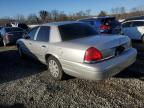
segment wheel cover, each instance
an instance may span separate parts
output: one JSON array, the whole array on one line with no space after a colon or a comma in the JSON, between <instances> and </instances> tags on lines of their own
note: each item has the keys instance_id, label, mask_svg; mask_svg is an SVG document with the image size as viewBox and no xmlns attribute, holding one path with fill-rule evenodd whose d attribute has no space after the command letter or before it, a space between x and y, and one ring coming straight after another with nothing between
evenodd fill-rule
<instances>
[{"instance_id":1,"label":"wheel cover","mask_svg":"<svg viewBox=\"0 0 144 108\"><path fill-rule=\"evenodd\" d=\"M58 65L54 60L50 60L49 63L49 70L51 73L53 77L57 78L59 75L59 69Z\"/></svg>"}]
</instances>

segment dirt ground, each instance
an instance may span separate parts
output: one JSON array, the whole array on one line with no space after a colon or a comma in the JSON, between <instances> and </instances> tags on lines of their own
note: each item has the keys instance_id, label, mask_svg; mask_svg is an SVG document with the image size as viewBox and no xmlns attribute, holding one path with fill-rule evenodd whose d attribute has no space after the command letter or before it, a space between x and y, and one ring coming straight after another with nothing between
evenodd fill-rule
<instances>
[{"instance_id":1,"label":"dirt ground","mask_svg":"<svg viewBox=\"0 0 144 108\"><path fill-rule=\"evenodd\" d=\"M24 60L20 59L16 47L10 46L5 48L0 46L0 108L30 108L144 108L144 59L138 58L136 62L131 66L123 71L119 74L107 80L103 81L92 81L84 80L76 78L70 78L64 81L55 81L52 79L47 71L47 67L39 62L35 60L28 58Z\"/></svg>"}]
</instances>

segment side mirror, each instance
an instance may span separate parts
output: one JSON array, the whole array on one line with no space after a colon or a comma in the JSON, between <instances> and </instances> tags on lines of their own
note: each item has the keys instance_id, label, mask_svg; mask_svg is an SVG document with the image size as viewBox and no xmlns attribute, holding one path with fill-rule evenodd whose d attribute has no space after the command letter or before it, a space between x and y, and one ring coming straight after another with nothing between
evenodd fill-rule
<instances>
[{"instance_id":1,"label":"side mirror","mask_svg":"<svg viewBox=\"0 0 144 108\"><path fill-rule=\"evenodd\" d=\"M30 36L26 33L24 33L23 38L26 39L30 39Z\"/></svg>"}]
</instances>

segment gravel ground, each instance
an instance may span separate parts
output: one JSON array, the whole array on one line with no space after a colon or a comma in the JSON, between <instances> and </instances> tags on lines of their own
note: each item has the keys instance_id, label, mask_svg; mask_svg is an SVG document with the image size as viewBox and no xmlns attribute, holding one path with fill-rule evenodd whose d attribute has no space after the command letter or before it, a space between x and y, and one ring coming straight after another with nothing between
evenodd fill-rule
<instances>
[{"instance_id":1,"label":"gravel ground","mask_svg":"<svg viewBox=\"0 0 144 108\"><path fill-rule=\"evenodd\" d=\"M28 58L24 60L20 59L17 50L14 46L11 46L6 48L1 47L0 50L0 107L16 108L144 108L144 78L143 80L144 74L142 73L144 70L144 60L139 59L130 67L114 77L104 81L92 81L84 80L76 78L70 78L64 81L55 81L47 74L47 70L46 66L34 60Z\"/></svg>"}]
</instances>

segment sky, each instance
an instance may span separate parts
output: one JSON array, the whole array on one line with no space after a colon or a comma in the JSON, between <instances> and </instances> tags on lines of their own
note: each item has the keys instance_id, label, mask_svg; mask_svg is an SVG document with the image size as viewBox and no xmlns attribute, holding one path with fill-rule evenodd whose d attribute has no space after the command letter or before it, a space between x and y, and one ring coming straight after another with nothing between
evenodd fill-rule
<instances>
[{"instance_id":1,"label":"sky","mask_svg":"<svg viewBox=\"0 0 144 108\"><path fill-rule=\"evenodd\" d=\"M144 0L0 0L0 17L7 17L5 16L13 17L17 15L18 14L22 14L26 16L27 16L30 14L36 14L41 10L45 10L49 11L54 10L64 11L65 13L69 14L80 11L81 10L85 10L89 9L91 10L91 14L95 15L96 14L102 10L109 12L113 8L120 7L124 6L127 10L131 10L129 9L140 6L144 6Z\"/></svg>"}]
</instances>

